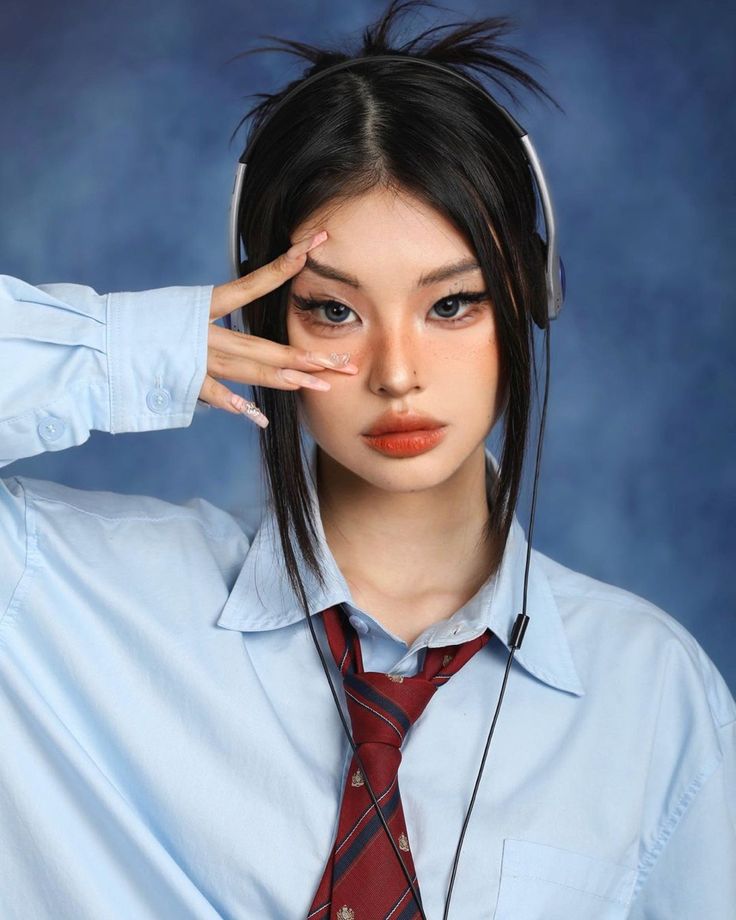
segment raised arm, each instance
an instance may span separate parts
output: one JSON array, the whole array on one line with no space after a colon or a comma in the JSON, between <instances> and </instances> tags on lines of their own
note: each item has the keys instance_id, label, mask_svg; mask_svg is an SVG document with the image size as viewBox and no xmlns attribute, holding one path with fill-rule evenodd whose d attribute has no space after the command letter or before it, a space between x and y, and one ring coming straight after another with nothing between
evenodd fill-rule
<instances>
[{"instance_id":1,"label":"raised arm","mask_svg":"<svg viewBox=\"0 0 736 920\"><path fill-rule=\"evenodd\" d=\"M212 286L171 287L139 292L99 294L88 286L62 283L34 286L10 276L0 274L0 466L50 450L60 450L86 442L92 429L114 433L144 431L190 425L207 368L207 338Z\"/></svg>"},{"instance_id":2,"label":"raised arm","mask_svg":"<svg viewBox=\"0 0 736 920\"><path fill-rule=\"evenodd\" d=\"M320 235L294 243L288 251L241 279L217 286L177 286L137 292L100 294L88 286L65 283L33 285L12 276L0 275L0 467L46 451L61 450L85 443L93 429L115 434L189 426L199 401L238 414L232 398L243 403L221 380L292 390L305 386L329 387L329 383L314 375L327 369L352 374L357 367L332 360L329 354L312 354L298 348L226 329L214 322L282 285L305 266L306 252L324 240ZM0 624L28 561L24 489L18 478L0 479ZM251 420L266 426L269 421L259 414L247 413Z\"/></svg>"}]
</instances>

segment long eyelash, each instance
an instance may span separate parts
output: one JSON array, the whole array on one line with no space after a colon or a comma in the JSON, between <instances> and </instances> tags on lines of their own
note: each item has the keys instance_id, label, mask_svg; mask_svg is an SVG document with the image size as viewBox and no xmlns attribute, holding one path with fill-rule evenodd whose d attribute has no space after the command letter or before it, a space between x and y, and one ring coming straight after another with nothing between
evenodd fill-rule
<instances>
[{"instance_id":1,"label":"long eyelash","mask_svg":"<svg viewBox=\"0 0 736 920\"><path fill-rule=\"evenodd\" d=\"M298 310L306 313L335 304L339 306L346 306L332 299L322 300L302 297L293 293L292 298L294 305ZM478 303L488 299L489 295L487 291L474 292L462 290L445 297L436 302L433 307L446 301L459 301L463 304L470 303ZM474 310L456 318L452 317L439 320L444 324L450 325L461 322L470 316L474 315ZM342 326L349 326L351 323L325 323L310 317L310 322L319 326L339 329Z\"/></svg>"}]
</instances>

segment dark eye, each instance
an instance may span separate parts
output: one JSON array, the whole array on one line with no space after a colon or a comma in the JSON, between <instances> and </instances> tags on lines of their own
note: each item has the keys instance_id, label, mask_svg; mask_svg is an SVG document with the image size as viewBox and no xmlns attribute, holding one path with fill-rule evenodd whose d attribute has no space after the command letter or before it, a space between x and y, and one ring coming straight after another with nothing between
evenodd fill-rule
<instances>
[{"instance_id":1,"label":"dark eye","mask_svg":"<svg viewBox=\"0 0 736 920\"><path fill-rule=\"evenodd\" d=\"M479 308L472 308L467 310L460 316L456 315L458 310L465 306L469 306L483 302L489 298L488 292L484 291L474 292L460 291L437 302L432 309L440 312L440 319L444 320L446 325L460 325L471 319L479 312Z\"/></svg>"},{"instance_id":2,"label":"dark eye","mask_svg":"<svg viewBox=\"0 0 736 920\"><path fill-rule=\"evenodd\" d=\"M347 317L353 311L345 305L335 301L327 301L315 309L324 309L324 315L327 319L336 321L338 323L342 323Z\"/></svg>"},{"instance_id":3,"label":"dark eye","mask_svg":"<svg viewBox=\"0 0 736 920\"><path fill-rule=\"evenodd\" d=\"M463 303L470 303L475 302L477 295L467 295L457 294L445 298L434 305L433 309L438 310L441 318L446 319L454 318L461 307Z\"/></svg>"},{"instance_id":4,"label":"dark eye","mask_svg":"<svg viewBox=\"0 0 736 920\"><path fill-rule=\"evenodd\" d=\"M310 320L314 325L331 326L342 325L349 314L354 312L345 305L333 300L323 300L304 298L296 294L292 295L295 308L310 316ZM329 320L325 323L313 318L312 314L319 314Z\"/></svg>"}]
</instances>

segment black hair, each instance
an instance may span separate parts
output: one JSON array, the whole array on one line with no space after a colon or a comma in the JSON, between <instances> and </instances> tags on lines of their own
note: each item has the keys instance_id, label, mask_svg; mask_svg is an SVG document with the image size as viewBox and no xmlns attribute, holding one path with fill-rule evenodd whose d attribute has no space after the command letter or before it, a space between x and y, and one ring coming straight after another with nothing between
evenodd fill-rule
<instances>
[{"instance_id":1,"label":"black hair","mask_svg":"<svg viewBox=\"0 0 736 920\"><path fill-rule=\"evenodd\" d=\"M239 123L252 116L249 139L264 125L249 154L238 230L248 256L248 272L273 260L290 246L290 232L318 209L381 187L410 193L447 217L473 245L492 303L500 354L500 386L505 391L504 436L498 473L488 485L489 518L483 537L494 550L494 570L501 561L519 494L529 429L532 365L536 382L532 316L546 316L545 260L543 243L536 232L538 208L532 177L523 149L509 122L472 87L435 68L392 61L365 62L311 83L269 118L275 106L302 81L333 64L357 57L391 54L437 61L482 84L463 68L479 68L518 102L508 79L558 105L540 84L508 58L538 63L526 53L499 41L516 24L505 15L435 26L400 44L390 34L401 14L420 5L436 6L428 0L390 0L385 12L364 31L359 48L326 49L268 35L286 47L260 47L244 52L287 51L310 62L303 74L276 93L266 95ZM306 478L308 471L300 427L296 391L255 386L253 398L271 422L260 434L260 448L290 581L306 612L308 604L293 545L295 539L304 562L324 586ZM291 281L243 308L243 324L250 334L288 344L286 317Z\"/></svg>"}]
</instances>

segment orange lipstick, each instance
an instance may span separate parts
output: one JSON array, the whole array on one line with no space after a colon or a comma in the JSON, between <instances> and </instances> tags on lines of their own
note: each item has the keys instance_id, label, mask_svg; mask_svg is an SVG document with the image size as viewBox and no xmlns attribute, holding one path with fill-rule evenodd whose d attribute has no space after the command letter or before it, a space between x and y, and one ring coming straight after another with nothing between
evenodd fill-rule
<instances>
[{"instance_id":1,"label":"orange lipstick","mask_svg":"<svg viewBox=\"0 0 736 920\"><path fill-rule=\"evenodd\" d=\"M416 456L429 450L436 446L443 440L446 430L446 426L429 429L421 429L410 431L386 432L379 435L362 435L368 445L373 449L388 456L399 458Z\"/></svg>"}]
</instances>

